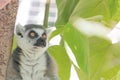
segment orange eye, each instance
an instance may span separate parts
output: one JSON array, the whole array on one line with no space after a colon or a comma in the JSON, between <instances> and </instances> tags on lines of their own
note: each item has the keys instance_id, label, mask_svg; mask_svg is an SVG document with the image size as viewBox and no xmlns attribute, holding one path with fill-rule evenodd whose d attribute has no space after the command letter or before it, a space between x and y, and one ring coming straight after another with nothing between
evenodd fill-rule
<instances>
[{"instance_id":1,"label":"orange eye","mask_svg":"<svg viewBox=\"0 0 120 80\"><path fill-rule=\"evenodd\" d=\"M47 37L46 33L44 33L43 32L42 37L46 39Z\"/></svg>"},{"instance_id":2,"label":"orange eye","mask_svg":"<svg viewBox=\"0 0 120 80\"><path fill-rule=\"evenodd\" d=\"M37 32L36 34L35 31L30 31L29 33L29 37L32 38L37 38L38 36Z\"/></svg>"},{"instance_id":3,"label":"orange eye","mask_svg":"<svg viewBox=\"0 0 120 80\"><path fill-rule=\"evenodd\" d=\"M35 35L34 31L33 33L32 31L30 34L31 37L34 37Z\"/></svg>"}]
</instances>

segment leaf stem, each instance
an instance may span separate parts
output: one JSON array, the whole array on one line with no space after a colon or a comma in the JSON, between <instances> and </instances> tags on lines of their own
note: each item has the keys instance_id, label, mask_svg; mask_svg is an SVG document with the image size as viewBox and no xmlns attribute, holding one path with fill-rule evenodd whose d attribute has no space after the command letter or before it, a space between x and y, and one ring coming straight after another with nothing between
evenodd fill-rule
<instances>
[{"instance_id":1,"label":"leaf stem","mask_svg":"<svg viewBox=\"0 0 120 80\"><path fill-rule=\"evenodd\" d=\"M50 0L47 0L46 5L45 11L44 22L43 26L46 28L48 27L48 22L49 12L50 4Z\"/></svg>"}]
</instances>

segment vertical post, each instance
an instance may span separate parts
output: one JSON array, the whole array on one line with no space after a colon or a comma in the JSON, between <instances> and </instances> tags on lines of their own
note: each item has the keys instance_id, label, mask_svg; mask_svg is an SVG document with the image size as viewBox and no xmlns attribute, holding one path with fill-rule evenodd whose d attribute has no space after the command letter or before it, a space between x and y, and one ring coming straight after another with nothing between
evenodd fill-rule
<instances>
[{"instance_id":1,"label":"vertical post","mask_svg":"<svg viewBox=\"0 0 120 80\"><path fill-rule=\"evenodd\" d=\"M0 0L0 80L6 80L6 71L7 65L9 58L11 52L12 44L13 37L14 27L16 16L18 4L18 0Z\"/></svg>"},{"instance_id":2,"label":"vertical post","mask_svg":"<svg viewBox=\"0 0 120 80\"><path fill-rule=\"evenodd\" d=\"M44 22L43 26L47 28L48 26L48 22L49 12L50 4L50 0L47 0L45 10Z\"/></svg>"}]
</instances>

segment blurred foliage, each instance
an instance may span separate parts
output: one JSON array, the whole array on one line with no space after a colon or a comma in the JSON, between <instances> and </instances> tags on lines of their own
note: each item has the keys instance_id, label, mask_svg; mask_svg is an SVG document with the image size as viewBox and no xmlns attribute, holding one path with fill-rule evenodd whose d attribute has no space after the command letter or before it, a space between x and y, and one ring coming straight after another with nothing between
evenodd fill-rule
<instances>
[{"instance_id":1,"label":"blurred foliage","mask_svg":"<svg viewBox=\"0 0 120 80\"><path fill-rule=\"evenodd\" d=\"M95 36L88 36L84 33L79 25L78 23L77 27L77 29L75 24L74 26L75 21L82 18L83 19L89 21L93 21L99 24L99 23L110 29L113 27L113 21L115 24L119 21L120 15L119 13L120 9L119 4L120 6L120 0L118 3L118 0L82 0L55 0L57 1L58 13L58 18L56 24L56 31L53 32L50 39L59 34L60 36L61 34L62 41L67 43L69 47L73 53L76 59L79 66L79 67L76 66L74 62L70 62L71 65L74 65L75 69L78 74L79 78L82 80L98 80L102 79L106 80L110 80L115 77L117 78L113 80L119 80L117 76L120 69L120 43L114 44L113 45L109 39L98 36L96 35L99 34L100 34L100 32L96 32L98 33L93 35ZM60 50L56 49L54 49L58 52L62 52ZM65 48L65 47L64 43L62 43L63 48ZM66 80L70 79L66 77L66 79L62 79L62 80ZM70 61L68 59L68 62L67 61L64 63L68 63ZM71 72L66 72L66 74L69 74ZM60 58L62 58L62 55L59 55ZM59 59L55 57L56 61L57 60ZM100 18L99 18L95 16L100 16ZM68 53L63 53L66 54L70 54ZM59 61L58 64L61 64ZM108 35L106 34L102 33L105 35ZM64 74L63 76L60 77L64 77Z\"/></svg>"}]
</instances>

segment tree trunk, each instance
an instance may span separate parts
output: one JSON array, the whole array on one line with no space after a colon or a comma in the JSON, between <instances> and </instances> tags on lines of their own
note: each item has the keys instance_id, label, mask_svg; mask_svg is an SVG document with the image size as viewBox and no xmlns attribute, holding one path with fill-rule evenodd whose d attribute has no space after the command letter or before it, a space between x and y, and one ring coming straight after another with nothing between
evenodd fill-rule
<instances>
[{"instance_id":1,"label":"tree trunk","mask_svg":"<svg viewBox=\"0 0 120 80\"><path fill-rule=\"evenodd\" d=\"M5 80L6 78L6 71L7 65L9 58L11 52L12 44L13 37L14 27L16 16L18 5L18 1L16 0L11 0L9 3L5 4L4 8L2 5L2 9L0 9L0 80ZM0 2L3 3L1 2L6 0L1 0ZM2 4L0 4L0 8L1 7Z\"/></svg>"}]
</instances>

